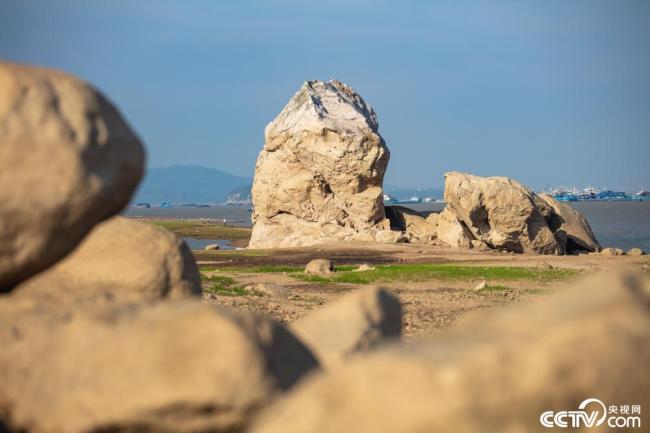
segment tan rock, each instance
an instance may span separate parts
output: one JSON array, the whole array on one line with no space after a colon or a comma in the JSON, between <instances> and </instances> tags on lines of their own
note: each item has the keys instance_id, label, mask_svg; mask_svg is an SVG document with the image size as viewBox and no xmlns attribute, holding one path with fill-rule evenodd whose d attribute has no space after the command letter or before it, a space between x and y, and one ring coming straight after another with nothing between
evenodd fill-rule
<instances>
[{"instance_id":1,"label":"tan rock","mask_svg":"<svg viewBox=\"0 0 650 433\"><path fill-rule=\"evenodd\" d=\"M53 304L76 302L81 300L104 301L152 301L165 298L171 299L192 296L199 296L202 292L199 273L192 254L183 240L167 230L146 223L123 217L114 217L95 227L76 249L63 260L19 285L15 290L17 296L38 296Z\"/></svg>"},{"instance_id":2,"label":"tan rock","mask_svg":"<svg viewBox=\"0 0 650 433\"><path fill-rule=\"evenodd\" d=\"M111 431L202 432L226 432L241 431L259 409L280 393L290 388L307 372L316 367L316 361L301 343L281 326L260 317L237 313L195 301L172 301L152 306L144 304L77 309L54 309L0 299L0 424L9 431L28 431L32 433Z\"/></svg>"},{"instance_id":3,"label":"tan rock","mask_svg":"<svg viewBox=\"0 0 650 433\"><path fill-rule=\"evenodd\" d=\"M639 256L646 255L645 251L639 248L632 248L628 250L626 254L630 256Z\"/></svg>"},{"instance_id":4,"label":"tan rock","mask_svg":"<svg viewBox=\"0 0 650 433\"><path fill-rule=\"evenodd\" d=\"M430 223L417 211L401 206L385 206L386 217L391 221L391 229L403 232L410 242L421 243L427 243L432 241L436 236L436 226Z\"/></svg>"},{"instance_id":5,"label":"tan rock","mask_svg":"<svg viewBox=\"0 0 650 433\"><path fill-rule=\"evenodd\" d=\"M307 264L304 272L308 274L326 274L334 272L335 268L331 261L328 259L314 259Z\"/></svg>"},{"instance_id":6,"label":"tan rock","mask_svg":"<svg viewBox=\"0 0 650 433\"><path fill-rule=\"evenodd\" d=\"M359 272L365 272L375 270L376 268L367 264L362 264L352 271Z\"/></svg>"},{"instance_id":7,"label":"tan rock","mask_svg":"<svg viewBox=\"0 0 650 433\"><path fill-rule=\"evenodd\" d=\"M601 247L595 237L589 224L584 216L565 203L561 203L546 194L540 194L539 197L547 203L552 209L552 213L546 218L550 229L555 235L556 239L567 239L563 245L566 252L595 252L600 251Z\"/></svg>"},{"instance_id":8,"label":"tan rock","mask_svg":"<svg viewBox=\"0 0 650 433\"><path fill-rule=\"evenodd\" d=\"M357 233L374 231L384 220L382 183L389 156L388 150L379 132L375 113L355 91L337 80L327 82L315 81L305 82L280 113L265 129L265 144L257 162L252 193L254 205L252 238L249 245L252 249L310 245L318 243L352 239Z\"/></svg>"},{"instance_id":9,"label":"tan rock","mask_svg":"<svg viewBox=\"0 0 650 433\"><path fill-rule=\"evenodd\" d=\"M448 245L457 248L471 248L475 239L471 232L468 229L455 215L446 208L436 217L429 216L428 220L435 220L437 224L436 227L436 237Z\"/></svg>"},{"instance_id":10,"label":"tan rock","mask_svg":"<svg viewBox=\"0 0 650 433\"><path fill-rule=\"evenodd\" d=\"M209 244L204 247L204 250L208 251L219 250L220 250L220 245L218 244Z\"/></svg>"},{"instance_id":11,"label":"tan rock","mask_svg":"<svg viewBox=\"0 0 650 433\"><path fill-rule=\"evenodd\" d=\"M533 303L484 312L467 319L453 330L434 338L379 352L354 360L339 368L313 377L297 388L283 401L270 407L250 431L254 433L335 432L375 433L456 432L542 432L550 430L540 424L540 416L547 411L571 411L589 397L599 398L605 405L636 404L642 407L650 404L650 376L646 374L650 359L650 283L626 276L611 278L599 277L577 288L539 299Z\"/></svg>"},{"instance_id":12,"label":"tan rock","mask_svg":"<svg viewBox=\"0 0 650 433\"><path fill-rule=\"evenodd\" d=\"M479 291L483 290L487 288L487 282L485 281L481 281L476 287L475 285L474 291Z\"/></svg>"},{"instance_id":13,"label":"tan rock","mask_svg":"<svg viewBox=\"0 0 650 433\"><path fill-rule=\"evenodd\" d=\"M57 71L2 62L0 68L0 191L0 291L8 291L21 281L53 264L72 250L96 223L120 211L128 202L143 173L144 151L139 140L110 102L88 84L70 75Z\"/></svg>"},{"instance_id":14,"label":"tan rock","mask_svg":"<svg viewBox=\"0 0 650 433\"><path fill-rule=\"evenodd\" d=\"M604 248L600 253L601 255L610 256L619 256L624 255L626 254L624 250L619 248L615 248L609 247L608 248Z\"/></svg>"},{"instance_id":15,"label":"tan rock","mask_svg":"<svg viewBox=\"0 0 650 433\"><path fill-rule=\"evenodd\" d=\"M475 238L496 249L504 249L515 252L546 254L563 254L565 250L555 237L549 227L545 218L551 211L550 206L522 184L511 179L503 177L493 177L485 178L457 172L451 172L445 174L445 199L448 209L465 225Z\"/></svg>"},{"instance_id":16,"label":"tan rock","mask_svg":"<svg viewBox=\"0 0 650 433\"><path fill-rule=\"evenodd\" d=\"M400 337L402 319L401 306L399 300L384 289L373 287L368 287L352 292L295 322L291 323L290 328L298 338L310 348L324 366L332 366L337 364L353 355L366 352L389 340L393 341Z\"/></svg>"}]
</instances>

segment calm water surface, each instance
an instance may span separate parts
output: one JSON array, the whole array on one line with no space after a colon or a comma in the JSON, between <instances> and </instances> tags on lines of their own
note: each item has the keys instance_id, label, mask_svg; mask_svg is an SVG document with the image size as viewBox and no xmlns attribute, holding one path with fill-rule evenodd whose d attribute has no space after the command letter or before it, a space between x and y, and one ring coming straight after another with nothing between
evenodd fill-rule
<instances>
[{"instance_id":1,"label":"calm water surface","mask_svg":"<svg viewBox=\"0 0 650 433\"><path fill-rule=\"evenodd\" d=\"M650 201L642 202L572 202L568 204L583 214L589 222L597 238L603 247L611 246L626 249L638 247L650 253ZM209 208L178 207L172 208L130 208L125 211L125 215L155 218L179 218L183 219L202 218L221 220L226 219L228 225L251 226L251 213L242 207L230 206L214 206ZM444 208L444 203L434 203L430 204L409 204L408 206L418 210L433 210L438 211ZM193 248L203 248L198 246L189 245Z\"/></svg>"}]
</instances>

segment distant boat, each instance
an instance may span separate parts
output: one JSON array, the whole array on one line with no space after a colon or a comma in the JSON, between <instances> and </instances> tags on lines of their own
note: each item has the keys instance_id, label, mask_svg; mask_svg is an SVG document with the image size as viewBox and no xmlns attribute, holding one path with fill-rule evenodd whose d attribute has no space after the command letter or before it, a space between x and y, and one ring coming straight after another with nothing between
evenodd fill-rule
<instances>
[{"instance_id":1,"label":"distant boat","mask_svg":"<svg viewBox=\"0 0 650 433\"><path fill-rule=\"evenodd\" d=\"M568 202L583 201L626 201L639 200L622 191L601 190L590 186L579 191L576 187L566 188L561 187L554 190L551 190L549 194L558 201Z\"/></svg>"},{"instance_id":2,"label":"distant boat","mask_svg":"<svg viewBox=\"0 0 650 433\"><path fill-rule=\"evenodd\" d=\"M383 199L384 203L396 203L399 201L394 197L389 194L385 193L383 195Z\"/></svg>"},{"instance_id":3,"label":"distant boat","mask_svg":"<svg viewBox=\"0 0 650 433\"><path fill-rule=\"evenodd\" d=\"M171 202L167 201L162 201L160 207L163 208L171 208L172 206Z\"/></svg>"},{"instance_id":4,"label":"distant boat","mask_svg":"<svg viewBox=\"0 0 650 433\"><path fill-rule=\"evenodd\" d=\"M641 197L645 197L650 196L650 191L643 189L641 190L634 195Z\"/></svg>"},{"instance_id":5,"label":"distant boat","mask_svg":"<svg viewBox=\"0 0 650 433\"><path fill-rule=\"evenodd\" d=\"M422 198L420 198L420 197L416 195L414 196L409 197L408 202L417 203L418 203L422 202Z\"/></svg>"},{"instance_id":6,"label":"distant boat","mask_svg":"<svg viewBox=\"0 0 650 433\"><path fill-rule=\"evenodd\" d=\"M140 202L136 203L135 207L145 208L149 208L151 207L150 203L144 202Z\"/></svg>"}]
</instances>

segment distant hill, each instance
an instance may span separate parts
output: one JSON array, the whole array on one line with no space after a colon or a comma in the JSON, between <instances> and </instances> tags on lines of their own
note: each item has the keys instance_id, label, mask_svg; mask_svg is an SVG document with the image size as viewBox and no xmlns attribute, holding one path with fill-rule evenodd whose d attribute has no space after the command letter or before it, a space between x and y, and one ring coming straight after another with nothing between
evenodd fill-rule
<instances>
[{"instance_id":1,"label":"distant hill","mask_svg":"<svg viewBox=\"0 0 650 433\"><path fill-rule=\"evenodd\" d=\"M224 203L228 195L233 190L253 183L251 178L232 175L221 170L193 165L173 165L175 166L148 169L143 180L136 193L133 202L140 202L159 203L163 201L170 201L175 204L188 203Z\"/></svg>"}]
</instances>

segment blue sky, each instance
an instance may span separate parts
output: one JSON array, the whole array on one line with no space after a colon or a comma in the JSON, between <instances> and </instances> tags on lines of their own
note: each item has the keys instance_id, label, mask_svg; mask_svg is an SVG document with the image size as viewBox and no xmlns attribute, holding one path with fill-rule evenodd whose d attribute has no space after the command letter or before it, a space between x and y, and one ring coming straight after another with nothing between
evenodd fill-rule
<instances>
[{"instance_id":1,"label":"blue sky","mask_svg":"<svg viewBox=\"0 0 650 433\"><path fill-rule=\"evenodd\" d=\"M403 186L442 186L444 171L459 170L482 175L508 175L536 188L552 185L593 185L634 190L650 184L650 2L644 0L444 1L324 1L270 0L246 1L0 0L0 58L65 69L95 84L115 102L148 146L150 166L199 164L241 175L252 175L257 154L263 144L263 130L305 79L339 79L352 86L377 110L381 131L392 153L386 182Z\"/></svg>"}]
</instances>

